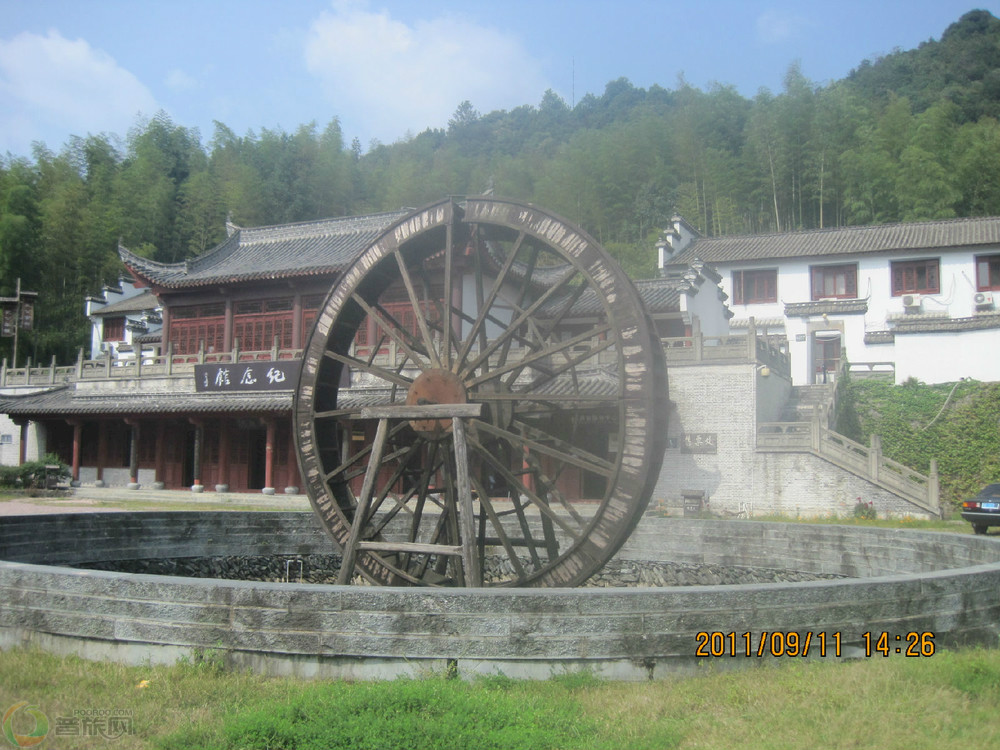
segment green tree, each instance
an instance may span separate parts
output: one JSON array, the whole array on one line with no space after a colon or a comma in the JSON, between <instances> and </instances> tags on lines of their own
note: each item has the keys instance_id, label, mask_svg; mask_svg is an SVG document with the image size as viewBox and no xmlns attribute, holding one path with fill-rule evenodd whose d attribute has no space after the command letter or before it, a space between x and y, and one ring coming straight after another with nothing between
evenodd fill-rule
<instances>
[{"instance_id":1,"label":"green tree","mask_svg":"<svg viewBox=\"0 0 1000 750\"><path fill-rule=\"evenodd\" d=\"M992 117L986 117L974 123L967 123L961 127L956 137L954 161L956 186L961 196L958 206L958 214L962 216L984 216L1000 214L1000 170L984 168L984 165L1000 164L1000 123Z\"/></svg>"},{"instance_id":2,"label":"green tree","mask_svg":"<svg viewBox=\"0 0 1000 750\"><path fill-rule=\"evenodd\" d=\"M955 208L962 198L957 186L957 173L952 169L954 145L958 129L956 121L958 107L947 100L942 100L917 117L911 141L901 152L896 191L900 208L900 220L905 221L945 219L956 217Z\"/></svg>"}]
</instances>

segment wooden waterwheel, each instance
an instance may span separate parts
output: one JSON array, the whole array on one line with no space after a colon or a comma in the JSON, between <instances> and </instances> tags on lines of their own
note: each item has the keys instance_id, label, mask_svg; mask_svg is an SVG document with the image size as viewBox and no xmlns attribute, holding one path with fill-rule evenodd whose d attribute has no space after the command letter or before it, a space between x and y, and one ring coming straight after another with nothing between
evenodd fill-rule
<instances>
[{"instance_id":1,"label":"wooden waterwheel","mask_svg":"<svg viewBox=\"0 0 1000 750\"><path fill-rule=\"evenodd\" d=\"M662 350L633 283L592 237L564 220L528 204L480 197L443 201L414 212L387 230L344 272L320 310L306 349L294 406L300 466L313 507L344 554L340 582L349 583L355 574L384 585L505 586L576 586L600 569L628 537L647 505L660 469L666 440L666 374Z\"/></svg>"}]
</instances>

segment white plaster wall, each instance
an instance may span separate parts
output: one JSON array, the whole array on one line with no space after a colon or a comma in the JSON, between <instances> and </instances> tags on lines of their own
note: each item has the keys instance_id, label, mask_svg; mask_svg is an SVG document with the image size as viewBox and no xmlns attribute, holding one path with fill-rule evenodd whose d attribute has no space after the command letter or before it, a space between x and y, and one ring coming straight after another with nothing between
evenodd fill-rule
<instances>
[{"instance_id":1,"label":"white plaster wall","mask_svg":"<svg viewBox=\"0 0 1000 750\"><path fill-rule=\"evenodd\" d=\"M702 334L706 336L721 336L729 333L729 320L725 314L726 308L721 301L720 288L708 281L697 286L693 294L682 294L680 298L681 311L688 314L687 321L696 316L699 320Z\"/></svg>"},{"instance_id":2,"label":"white plaster wall","mask_svg":"<svg viewBox=\"0 0 1000 750\"><path fill-rule=\"evenodd\" d=\"M12 435L11 443L0 445L0 465L15 466L19 464L20 455L21 429L7 414L0 414L0 434ZM46 453L46 444L44 431L36 423L30 423L27 432L26 461L37 460ZM45 389L34 387L0 388L0 395L10 396L28 395Z\"/></svg>"},{"instance_id":3,"label":"white plaster wall","mask_svg":"<svg viewBox=\"0 0 1000 750\"><path fill-rule=\"evenodd\" d=\"M912 377L927 383L936 383L957 381L961 378L971 378L982 381L1000 381L1000 331L993 329L954 333L926 333L897 335L895 340L896 358L896 384L901 383Z\"/></svg>"},{"instance_id":4,"label":"white plaster wall","mask_svg":"<svg viewBox=\"0 0 1000 750\"><path fill-rule=\"evenodd\" d=\"M893 260L940 259L940 294L923 296L922 314L945 314L953 318L972 317L976 312L973 300L975 292L975 256L990 253L989 248L976 251L928 252L894 256L848 255L825 259L792 259L784 261L715 265L723 279L720 285L732 298L733 270L778 268L777 303L744 305L729 304L738 319L753 317L759 321L784 317L784 304L811 301L811 267L818 265L858 264L858 298L868 299L868 311L864 314L828 315L826 320L843 325L842 347L851 362L895 362L898 383L912 376L929 383L954 381L964 376L984 380L1000 380L1000 357L992 356L1000 343L1000 330L896 335L895 344L864 344L865 332L890 330L889 317L904 314L902 298L891 294L891 264ZM793 383L799 385L812 382L814 372L810 322L813 331L823 329L824 317L816 315L807 318L786 318L784 331L788 339ZM771 325L769 332L779 332Z\"/></svg>"},{"instance_id":5,"label":"white plaster wall","mask_svg":"<svg viewBox=\"0 0 1000 750\"><path fill-rule=\"evenodd\" d=\"M7 415L0 414L0 434L7 434L12 436L11 443L0 445L0 465L15 466L19 465L21 432L20 427L13 422ZM37 461L45 452L45 434L35 423L31 423L28 428L27 435L26 461Z\"/></svg>"}]
</instances>

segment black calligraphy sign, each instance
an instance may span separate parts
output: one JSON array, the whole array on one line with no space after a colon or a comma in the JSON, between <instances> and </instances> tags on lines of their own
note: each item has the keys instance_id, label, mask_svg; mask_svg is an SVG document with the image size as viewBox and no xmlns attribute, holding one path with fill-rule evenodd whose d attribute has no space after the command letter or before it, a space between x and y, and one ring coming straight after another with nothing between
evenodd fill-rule
<instances>
[{"instance_id":1,"label":"black calligraphy sign","mask_svg":"<svg viewBox=\"0 0 1000 750\"><path fill-rule=\"evenodd\" d=\"M682 436L681 443L681 453L696 454L696 453L709 454L713 454L718 452L717 433L686 433Z\"/></svg>"},{"instance_id":2,"label":"black calligraphy sign","mask_svg":"<svg viewBox=\"0 0 1000 750\"><path fill-rule=\"evenodd\" d=\"M296 387L302 360L282 360L280 361L260 361L229 363L223 362L195 366L196 392L243 391L272 391L291 390Z\"/></svg>"}]
</instances>

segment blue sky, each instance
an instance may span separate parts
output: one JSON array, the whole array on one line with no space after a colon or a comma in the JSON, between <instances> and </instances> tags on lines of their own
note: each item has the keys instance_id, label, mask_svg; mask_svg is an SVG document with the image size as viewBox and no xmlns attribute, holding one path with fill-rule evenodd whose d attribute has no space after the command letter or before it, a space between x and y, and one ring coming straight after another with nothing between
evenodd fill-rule
<instances>
[{"instance_id":1,"label":"blue sky","mask_svg":"<svg viewBox=\"0 0 1000 750\"><path fill-rule=\"evenodd\" d=\"M716 82L733 86L750 98L763 86L779 93L788 65L798 61L805 76L818 84L844 77L863 60L939 38L949 24L974 7L1000 15L1000 0L770 0L659 0L493 0L421 0L0 0L0 154L28 155L35 140L57 151L70 136L106 132L124 136L133 125L163 109L178 125L199 128L204 142L210 140L217 119L240 135L265 128L292 130L313 120L321 127L339 117L347 143L356 136L366 148L374 138L388 144L431 127L444 127L460 102L468 100L481 112L538 104L548 88L572 104L588 93L601 94L607 82L625 76L638 86L676 88L680 76L702 90Z\"/></svg>"}]
</instances>

